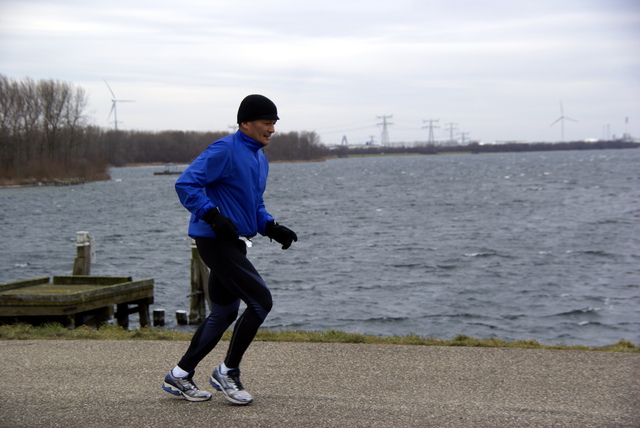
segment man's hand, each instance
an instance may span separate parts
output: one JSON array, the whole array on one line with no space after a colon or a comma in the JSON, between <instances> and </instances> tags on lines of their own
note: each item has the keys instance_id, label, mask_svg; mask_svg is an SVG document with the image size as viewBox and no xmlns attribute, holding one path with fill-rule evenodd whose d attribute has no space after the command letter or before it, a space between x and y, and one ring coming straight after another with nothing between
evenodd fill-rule
<instances>
[{"instance_id":1,"label":"man's hand","mask_svg":"<svg viewBox=\"0 0 640 428\"><path fill-rule=\"evenodd\" d=\"M234 222L229 218L221 214L219 208L216 207L208 211L201 219L210 225L217 238L227 241L231 241L239 239L239 236L237 232L238 229Z\"/></svg>"},{"instance_id":2,"label":"man's hand","mask_svg":"<svg viewBox=\"0 0 640 428\"><path fill-rule=\"evenodd\" d=\"M284 226L278 224L274 221L272 221L267 223L265 230L267 236L281 244L282 244L282 249L284 250L288 249L291 245L293 241L297 242L297 235L291 230Z\"/></svg>"}]
</instances>

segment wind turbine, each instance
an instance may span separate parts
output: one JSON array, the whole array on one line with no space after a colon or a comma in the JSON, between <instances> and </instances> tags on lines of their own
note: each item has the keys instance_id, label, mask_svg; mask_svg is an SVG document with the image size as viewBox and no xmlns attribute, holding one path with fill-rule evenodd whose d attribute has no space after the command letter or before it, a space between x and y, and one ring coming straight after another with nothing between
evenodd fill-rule
<instances>
[{"instance_id":1,"label":"wind turbine","mask_svg":"<svg viewBox=\"0 0 640 428\"><path fill-rule=\"evenodd\" d=\"M111 116L112 112L114 115L114 121L115 131L117 132L118 128L117 111L116 104L119 102L135 102L135 100L120 100L116 99L116 97L114 93L108 84L106 80L104 80L108 88L112 95L112 107L109 114L108 119L109 120Z\"/></svg>"},{"instance_id":2,"label":"wind turbine","mask_svg":"<svg viewBox=\"0 0 640 428\"><path fill-rule=\"evenodd\" d=\"M557 122L561 122L561 142L564 142L564 124L565 120L569 120L573 122L577 122L577 120L564 116L563 105L562 101L560 101L560 104L561 116L549 126L553 127Z\"/></svg>"}]
</instances>

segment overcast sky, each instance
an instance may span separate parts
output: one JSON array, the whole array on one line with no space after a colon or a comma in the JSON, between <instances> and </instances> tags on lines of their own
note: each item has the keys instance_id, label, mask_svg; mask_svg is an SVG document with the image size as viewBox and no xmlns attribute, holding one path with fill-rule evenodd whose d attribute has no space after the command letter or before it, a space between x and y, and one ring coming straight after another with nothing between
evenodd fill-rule
<instances>
[{"instance_id":1,"label":"overcast sky","mask_svg":"<svg viewBox=\"0 0 640 428\"><path fill-rule=\"evenodd\" d=\"M349 144L361 144L370 139L380 143L383 117L387 116L390 142L425 141L428 137L427 121L434 120L434 138L447 141L452 126L454 138L487 142L511 140L556 142L562 139L562 122L551 125L561 116L560 103L564 106L564 125L564 141L619 136L626 132L640 138L640 0L389 0L289 1L285 0L75 1L0 0L0 73L17 80L26 78L63 80L87 90L89 121L101 127L113 127L113 119L107 121L112 102L106 80L118 99L136 101L116 104L120 130L230 130L235 123L238 104L247 93L265 94L277 104L280 117L276 131L316 131L324 144L339 144L345 135Z\"/></svg>"}]
</instances>

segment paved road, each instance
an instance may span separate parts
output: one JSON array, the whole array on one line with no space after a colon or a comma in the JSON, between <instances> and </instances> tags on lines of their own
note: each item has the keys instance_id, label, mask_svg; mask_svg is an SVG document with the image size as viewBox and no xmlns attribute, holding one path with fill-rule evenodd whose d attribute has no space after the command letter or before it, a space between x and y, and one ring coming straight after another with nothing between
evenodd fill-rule
<instances>
[{"instance_id":1,"label":"paved road","mask_svg":"<svg viewBox=\"0 0 640 428\"><path fill-rule=\"evenodd\" d=\"M160 387L164 376L186 349L187 342L139 341L0 341L0 374L3 380L0 395L0 427L158 427L181 426L208 427L387 427L640 427L640 354L511 349L255 342L244 357L242 381L255 398L253 405L241 407L228 404L219 392L208 402L190 403L164 392ZM201 389L214 390L208 383L209 372L220 362L226 349L225 342L202 362L194 379Z\"/></svg>"}]
</instances>

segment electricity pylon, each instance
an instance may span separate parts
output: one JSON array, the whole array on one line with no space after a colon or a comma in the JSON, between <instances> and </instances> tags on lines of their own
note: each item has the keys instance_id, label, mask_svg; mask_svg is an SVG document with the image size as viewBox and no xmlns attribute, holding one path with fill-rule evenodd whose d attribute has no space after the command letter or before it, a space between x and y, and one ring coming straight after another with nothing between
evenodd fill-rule
<instances>
[{"instance_id":1,"label":"electricity pylon","mask_svg":"<svg viewBox=\"0 0 640 428\"><path fill-rule=\"evenodd\" d=\"M458 129L457 128L457 123L447 123L446 126L448 126L449 131L450 135L449 144L453 145L455 140L454 141L453 134L454 130Z\"/></svg>"},{"instance_id":2,"label":"electricity pylon","mask_svg":"<svg viewBox=\"0 0 640 428\"><path fill-rule=\"evenodd\" d=\"M394 124L386 121L388 118L392 118L393 115L384 115L382 116L377 116L378 119L382 119L382 122L377 124L378 125L382 125L381 141L381 145L384 146L389 146L390 144L387 126Z\"/></svg>"},{"instance_id":3,"label":"electricity pylon","mask_svg":"<svg viewBox=\"0 0 640 428\"><path fill-rule=\"evenodd\" d=\"M439 119L433 120L435 119L430 119L428 120L423 120L423 123L429 123L428 127L427 126L423 126L423 128L427 128L429 129L429 133L428 142L430 144L435 144L435 140L434 136L433 129L439 127L436 125L434 125L434 123L439 121Z\"/></svg>"}]
</instances>

